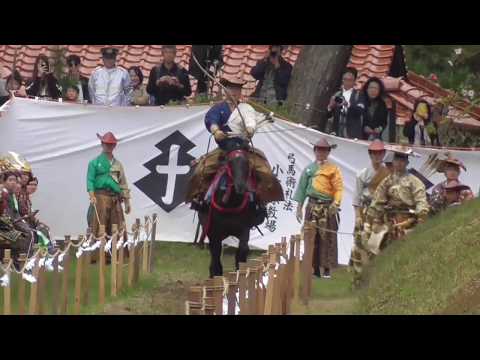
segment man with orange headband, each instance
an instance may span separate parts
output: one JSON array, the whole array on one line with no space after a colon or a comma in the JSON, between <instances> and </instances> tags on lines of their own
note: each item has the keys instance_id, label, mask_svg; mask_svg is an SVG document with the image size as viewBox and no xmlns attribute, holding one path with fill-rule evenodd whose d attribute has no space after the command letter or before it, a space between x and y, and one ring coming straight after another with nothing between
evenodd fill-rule
<instances>
[{"instance_id":1,"label":"man with orange headband","mask_svg":"<svg viewBox=\"0 0 480 360\"><path fill-rule=\"evenodd\" d=\"M121 203L124 203L126 215L130 213L130 192L124 170L120 161L113 156L113 152L118 142L113 133L109 132L102 136L97 133L97 137L101 140L103 150L101 154L89 163L87 177L87 190L89 194L91 204L88 217L90 229L96 238L100 236L99 225L104 225L108 235L112 235L111 225L116 224L121 228L124 224L124 218Z\"/></svg>"}]
</instances>

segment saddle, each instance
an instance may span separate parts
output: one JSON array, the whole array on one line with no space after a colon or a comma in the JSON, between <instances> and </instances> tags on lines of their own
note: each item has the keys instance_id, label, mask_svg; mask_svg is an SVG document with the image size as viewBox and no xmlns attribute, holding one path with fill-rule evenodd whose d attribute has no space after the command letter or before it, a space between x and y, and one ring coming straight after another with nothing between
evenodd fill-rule
<instances>
[{"instance_id":1,"label":"saddle","mask_svg":"<svg viewBox=\"0 0 480 360\"><path fill-rule=\"evenodd\" d=\"M192 165L194 169L188 183L185 200L186 203L190 203L196 199L201 198L205 195L213 181L217 172L226 162L226 154L222 149L217 149L194 161ZM284 195L282 187L280 183L273 173L270 165L263 152L257 149L253 149L249 148L248 153L249 167L255 170L256 182L256 197L259 202L266 203L278 201L284 201Z\"/></svg>"}]
</instances>

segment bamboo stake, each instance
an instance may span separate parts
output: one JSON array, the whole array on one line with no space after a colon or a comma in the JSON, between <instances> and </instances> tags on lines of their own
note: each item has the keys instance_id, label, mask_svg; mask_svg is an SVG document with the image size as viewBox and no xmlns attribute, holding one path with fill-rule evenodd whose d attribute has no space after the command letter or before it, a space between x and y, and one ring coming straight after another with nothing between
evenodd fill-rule
<instances>
[{"instance_id":1,"label":"bamboo stake","mask_svg":"<svg viewBox=\"0 0 480 360\"><path fill-rule=\"evenodd\" d=\"M64 265L64 269L62 275L62 292L61 303L60 314L67 314L68 306L68 277L70 269L70 261L71 263L70 254L70 248L64 255L63 263ZM62 250L67 249L70 243L71 239L70 235L66 235Z\"/></svg>"},{"instance_id":2,"label":"bamboo stake","mask_svg":"<svg viewBox=\"0 0 480 360\"><path fill-rule=\"evenodd\" d=\"M128 287L132 287L133 285L134 277L135 257L135 246L136 245L132 244L129 249L128 252ZM136 237L136 233L135 231L133 240L135 243Z\"/></svg>"},{"instance_id":3,"label":"bamboo stake","mask_svg":"<svg viewBox=\"0 0 480 360\"><path fill-rule=\"evenodd\" d=\"M52 276L52 306L51 310L53 315L57 315L59 311L59 297L60 283L60 279L58 271L58 253L54 258L52 262L53 269ZM59 248L57 243L56 248L57 251Z\"/></svg>"},{"instance_id":4,"label":"bamboo stake","mask_svg":"<svg viewBox=\"0 0 480 360\"><path fill-rule=\"evenodd\" d=\"M301 266L300 261L300 245L301 237L302 236L298 235L295 238L295 252L294 265L293 288L293 297L295 302L298 301L300 294L300 270Z\"/></svg>"},{"instance_id":5,"label":"bamboo stake","mask_svg":"<svg viewBox=\"0 0 480 360\"><path fill-rule=\"evenodd\" d=\"M248 309L249 307L248 313L251 315L256 315L257 295L256 283L257 273L257 269L255 261L250 261L246 264L248 264L248 271L249 275L247 279L248 299Z\"/></svg>"},{"instance_id":6,"label":"bamboo stake","mask_svg":"<svg viewBox=\"0 0 480 360\"><path fill-rule=\"evenodd\" d=\"M34 261L34 267L32 273L36 280L35 282L31 284L30 289L30 293L29 314L31 315L36 315L38 312L38 280L39 282L38 275L38 270L39 266L38 265L39 259L37 254Z\"/></svg>"},{"instance_id":7,"label":"bamboo stake","mask_svg":"<svg viewBox=\"0 0 480 360\"><path fill-rule=\"evenodd\" d=\"M120 293L122 289L123 285L123 281L124 255L124 251L125 239L124 242L118 251L118 261L117 280L117 289L118 293Z\"/></svg>"},{"instance_id":8,"label":"bamboo stake","mask_svg":"<svg viewBox=\"0 0 480 360\"><path fill-rule=\"evenodd\" d=\"M248 308L246 298L246 263L239 263L239 299L240 315L248 315Z\"/></svg>"},{"instance_id":9,"label":"bamboo stake","mask_svg":"<svg viewBox=\"0 0 480 360\"><path fill-rule=\"evenodd\" d=\"M203 288L198 286L194 286L189 289L186 311L187 315L202 315L203 313L202 308L202 304Z\"/></svg>"},{"instance_id":10,"label":"bamboo stake","mask_svg":"<svg viewBox=\"0 0 480 360\"><path fill-rule=\"evenodd\" d=\"M268 275L268 280L266 296L265 307L264 315L271 315L273 312L273 303L275 284L274 280L275 278L275 264L276 258L275 247L272 245L270 245L268 251L269 256Z\"/></svg>"},{"instance_id":11,"label":"bamboo stake","mask_svg":"<svg viewBox=\"0 0 480 360\"><path fill-rule=\"evenodd\" d=\"M143 250L142 261L142 275L144 275L148 273L148 269L149 251L149 238L146 236L145 240L143 243L142 252ZM145 230L147 236L151 226L147 223L148 219L148 216L145 216L144 221L145 219Z\"/></svg>"},{"instance_id":12,"label":"bamboo stake","mask_svg":"<svg viewBox=\"0 0 480 360\"><path fill-rule=\"evenodd\" d=\"M39 265L38 274L38 286L37 313L40 315L44 315L46 308L45 288L46 278L45 270L45 266L40 267Z\"/></svg>"},{"instance_id":13,"label":"bamboo stake","mask_svg":"<svg viewBox=\"0 0 480 360\"><path fill-rule=\"evenodd\" d=\"M135 284L137 283L139 279L140 267L141 262L140 264L141 255L140 248L139 246L135 246L134 254L135 254L134 274L133 283ZM140 224L140 219L136 219L136 237L139 241L140 239L140 228L141 222Z\"/></svg>"},{"instance_id":14,"label":"bamboo stake","mask_svg":"<svg viewBox=\"0 0 480 360\"><path fill-rule=\"evenodd\" d=\"M157 221L157 214L154 213L152 219L153 224L152 225L152 230L150 247L149 256L148 266L149 272L150 274L153 270L153 255L155 244L156 237Z\"/></svg>"},{"instance_id":15,"label":"bamboo stake","mask_svg":"<svg viewBox=\"0 0 480 360\"><path fill-rule=\"evenodd\" d=\"M82 301L81 303L82 297L81 299L82 291L82 284L83 266L84 258L83 254L78 258L77 259L77 263L75 271L75 286L74 309L74 314L76 315L80 314L80 312ZM78 242L79 244L83 240L83 236L79 236Z\"/></svg>"},{"instance_id":16,"label":"bamboo stake","mask_svg":"<svg viewBox=\"0 0 480 360\"><path fill-rule=\"evenodd\" d=\"M112 230L111 251L111 255L112 253L111 260L111 296L116 298L117 294L117 281L118 277L117 272L117 249L118 229L118 225L116 224L112 224Z\"/></svg>"},{"instance_id":17,"label":"bamboo stake","mask_svg":"<svg viewBox=\"0 0 480 360\"><path fill-rule=\"evenodd\" d=\"M84 283L84 286L82 286L83 290L82 298L82 302L85 306L89 304L89 300L90 278L90 271L92 267L91 260L92 262L92 257L91 252L87 252L82 256L84 257L83 274L83 278L82 282ZM87 244L90 245L92 244Z\"/></svg>"},{"instance_id":18,"label":"bamboo stake","mask_svg":"<svg viewBox=\"0 0 480 360\"><path fill-rule=\"evenodd\" d=\"M19 276L19 315L24 315L25 313L25 280L23 279L21 273ZM25 263L26 259L27 258L25 253L23 253L19 255L19 261L18 259L20 269L22 269Z\"/></svg>"},{"instance_id":19,"label":"bamboo stake","mask_svg":"<svg viewBox=\"0 0 480 360\"><path fill-rule=\"evenodd\" d=\"M11 287L10 283L2 289L4 289L4 315L11 315ZM5 249L4 253L3 264L7 267L11 260L11 250L9 249ZM11 274L10 272L9 277Z\"/></svg>"},{"instance_id":20,"label":"bamboo stake","mask_svg":"<svg viewBox=\"0 0 480 360\"><path fill-rule=\"evenodd\" d=\"M223 302L224 282L224 277L222 276L217 276L213 279L214 281L214 294L216 309L216 311L215 311L217 315L223 315Z\"/></svg>"},{"instance_id":21,"label":"bamboo stake","mask_svg":"<svg viewBox=\"0 0 480 360\"><path fill-rule=\"evenodd\" d=\"M302 288L302 299L304 304L308 304L309 299L311 291L312 277L313 250L313 243L314 239L308 238L307 240L304 236L303 242L304 240L304 249L303 264L302 268L303 274L302 279L303 277Z\"/></svg>"},{"instance_id":22,"label":"bamboo stake","mask_svg":"<svg viewBox=\"0 0 480 360\"><path fill-rule=\"evenodd\" d=\"M236 303L236 295L238 287L238 283L236 281L236 272L230 272L227 274L228 284L229 284L227 294L228 309L227 312L228 315L235 315Z\"/></svg>"},{"instance_id":23,"label":"bamboo stake","mask_svg":"<svg viewBox=\"0 0 480 360\"><path fill-rule=\"evenodd\" d=\"M105 229L106 230L104 225L100 225L100 237L103 237L100 241L99 258L99 304L103 306L105 303L105 265L106 267L105 260L105 244L106 242L104 237L105 233Z\"/></svg>"}]
</instances>

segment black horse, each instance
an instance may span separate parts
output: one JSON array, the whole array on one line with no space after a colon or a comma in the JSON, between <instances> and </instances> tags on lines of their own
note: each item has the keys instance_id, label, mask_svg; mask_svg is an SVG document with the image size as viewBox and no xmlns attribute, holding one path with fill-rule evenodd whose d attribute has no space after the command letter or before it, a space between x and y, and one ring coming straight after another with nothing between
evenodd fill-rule
<instances>
[{"instance_id":1,"label":"black horse","mask_svg":"<svg viewBox=\"0 0 480 360\"><path fill-rule=\"evenodd\" d=\"M203 231L200 244L203 244L204 237L208 236L211 256L210 271L210 277L223 276L223 267L221 261L222 241L230 236L234 236L240 241L235 258L235 264L238 271L240 261L246 263L249 251L250 228L262 224L266 217L266 211L264 206L258 202L255 195L256 185L255 171L249 164L247 150L235 150L227 154L225 163L219 168L207 194L207 203L199 211L199 220Z\"/></svg>"}]
</instances>

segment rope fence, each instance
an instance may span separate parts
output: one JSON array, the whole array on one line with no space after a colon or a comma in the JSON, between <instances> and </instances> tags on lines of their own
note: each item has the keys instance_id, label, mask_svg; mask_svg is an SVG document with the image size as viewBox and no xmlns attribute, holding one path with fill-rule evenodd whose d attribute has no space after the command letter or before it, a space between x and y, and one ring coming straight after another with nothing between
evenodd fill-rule
<instances>
[{"instance_id":1,"label":"rope fence","mask_svg":"<svg viewBox=\"0 0 480 360\"><path fill-rule=\"evenodd\" d=\"M98 304L105 305L106 290L107 262L110 270L110 296L116 297L125 285L131 288L138 283L140 276L152 273L153 265L153 245L155 240L157 224L157 213L151 217L146 216L143 223L137 218L130 233L124 225L119 229L118 225L112 225L112 236L107 235L105 226L100 225L99 238L91 234L87 237L80 235L75 241L67 234L63 241L56 241L53 255L35 245L33 256L27 258L27 254L20 254L16 262L16 266L10 250L6 248L0 270L0 284L3 291L3 315L15 314L67 314L69 307L74 309L69 313L79 314L83 305L93 304L89 298L90 278L95 265L98 269ZM69 287L74 276L73 288ZM30 295L27 300L27 288ZM45 293L48 287L50 294ZM28 313L26 304L28 299Z\"/></svg>"}]
</instances>

